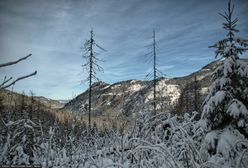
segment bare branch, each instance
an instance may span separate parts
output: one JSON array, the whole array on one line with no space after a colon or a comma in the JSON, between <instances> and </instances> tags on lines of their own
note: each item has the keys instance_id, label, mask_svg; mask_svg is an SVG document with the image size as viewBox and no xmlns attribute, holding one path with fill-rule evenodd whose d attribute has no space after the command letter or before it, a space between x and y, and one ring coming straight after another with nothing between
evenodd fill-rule
<instances>
[{"instance_id":1,"label":"bare branch","mask_svg":"<svg viewBox=\"0 0 248 168\"><path fill-rule=\"evenodd\" d=\"M96 46L105 52L107 52L107 50L100 46L101 45L95 44Z\"/></svg>"},{"instance_id":2,"label":"bare branch","mask_svg":"<svg viewBox=\"0 0 248 168\"><path fill-rule=\"evenodd\" d=\"M19 63L19 62L24 60L31 56L33 54L30 54L26 56L22 58L21 58L18 60L5 63L1 64L0 63L0 68L3 67L8 66Z\"/></svg>"},{"instance_id":3,"label":"bare branch","mask_svg":"<svg viewBox=\"0 0 248 168\"><path fill-rule=\"evenodd\" d=\"M5 76L3 83L0 85L0 88L4 86L4 85L12 79L12 77L10 77L10 78L6 80L7 77Z\"/></svg>"},{"instance_id":4,"label":"bare branch","mask_svg":"<svg viewBox=\"0 0 248 168\"><path fill-rule=\"evenodd\" d=\"M228 17L227 16L222 14L223 13L219 13L219 15L226 19L228 22Z\"/></svg>"},{"instance_id":5,"label":"bare branch","mask_svg":"<svg viewBox=\"0 0 248 168\"><path fill-rule=\"evenodd\" d=\"M16 82L24 79L35 75L37 74L37 71L34 72L28 75L20 77L15 80L9 84L4 86L1 86L0 89L5 89L15 84Z\"/></svg>"}]
</instances>

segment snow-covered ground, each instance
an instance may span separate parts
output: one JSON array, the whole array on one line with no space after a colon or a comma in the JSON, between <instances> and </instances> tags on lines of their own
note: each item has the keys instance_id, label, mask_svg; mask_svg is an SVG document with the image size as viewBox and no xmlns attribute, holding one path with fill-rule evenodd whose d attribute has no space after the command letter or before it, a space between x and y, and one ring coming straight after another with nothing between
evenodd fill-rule
<instances>
[{"instance_id":1,"label":"snow-covered ground","mask_svg":"<svg viewBox=\"0 0 248 168\"><path fill-rule=\"evenodd\" d=\"M114 129L105 132L95 131L88 135L87 130L82 130L79 137L75 135L75 124L72 128L71 133L62 136L67 136L65 142L61 143L59 140L61 136L60 132L62 128L55 127L51 127L48 132L38 137L31 138L24 132L39 130L40 128L34 123L29 120L21 120L18 122L8 122L7 127L15 131L8 134L6 142L1 144L1 148L0 163L7 164L40 164L44 167L60 168L75 167L83 168L96 167L121 167L125 168L134 167L148 167L171 168L192 167L196 168L205 167L229 167L233 165L239 165L244 168L248 163L248 155L247 151L248 143L247 139L238 134L237 129L230 127L224 130L220 135L216 154L210 155L208 151L213 148L217 137L217 132L206 133L206 125L204 120L199 120L199 114L195 111L192 115L186 114L182 117L173 116L169 113L160 113L154 116L149 113L140 113L135 121L131 125L128 130ZM32 156L28 151L28 145L31 139L33 140Z\"/></svg>"}]
</instances>

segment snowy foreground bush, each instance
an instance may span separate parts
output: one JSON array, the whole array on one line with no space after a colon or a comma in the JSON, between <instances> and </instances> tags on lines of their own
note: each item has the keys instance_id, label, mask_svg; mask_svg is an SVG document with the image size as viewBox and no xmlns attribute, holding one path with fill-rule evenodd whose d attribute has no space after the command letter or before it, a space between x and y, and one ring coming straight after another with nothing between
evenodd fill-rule
<instances>
[{"instance_id":1,"label":"snowy foreground bush","mask_svg":"<svg viewBox=\"0 0 248 168\"><path fill-rule=\"evenodd\" d=\"M5 141L1 141L1 151L0 164L40 164L44 167L62 168L73 167L85 168L88 167L146 167L171 168L190 167L194 168L203 167L245 167L248 163L248 141L239 131L231 127L226 128L222 130L205 133L206 127L205 120L199 119L199 115L195 111L192 115L186 114L182 117L172 116L168 113L162 113L152 116L151 113L141 113L134 122L128 131L124 130L119 130L104 132L92 131L90 135L85 131L78 137L74 135L74 130L72 129L70 134L66 137L66 141L60 142L60 133L56 127L51 127L46 136L42 133L40 137L29 136L41 131L31 120L22 120L14 122L10 122L6 124L7 128L12 131L7 133ZM218 139L218 143L216 148L217 152L214 156L212 152Z\"/></svg>"}]
</instances>

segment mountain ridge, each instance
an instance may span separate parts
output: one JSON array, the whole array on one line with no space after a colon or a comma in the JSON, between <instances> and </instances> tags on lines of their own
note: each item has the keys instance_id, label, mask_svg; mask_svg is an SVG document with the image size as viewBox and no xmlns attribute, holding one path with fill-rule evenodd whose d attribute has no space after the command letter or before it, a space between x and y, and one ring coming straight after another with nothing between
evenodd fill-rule
<instances>
[{"instance_id":1,"label":"mountain ridge","mask_svg":"<svg viewBox=\"0 0 248 168\"><path fill-rule=\"evenodd\" d=\"M151 111L152 107L152 85L153 81L137 80L133 79L131 80L121 81L111 84L106 83L102 81L96 82L92 85L92 115L106 115L106 113L114 113L117 115L121 113L127 116L134 115L138 112L143 111ZM194 81L194 77L196 76L197 80L200 84L201 88L201 101L206 94L211 83L211 76L216 67L222 62L218 60L216 60L204 66L199 70L183 77L163 78L164 77L157 79L158 100L160 99L158 103L157 109L160 111L167 110L171 110L175 109L179 98L186 86ZM86 91L80 94L66 104L63 109L71 111L75 113L87 114L88 102L88 88Z\"/></svg>"}]
</instances>

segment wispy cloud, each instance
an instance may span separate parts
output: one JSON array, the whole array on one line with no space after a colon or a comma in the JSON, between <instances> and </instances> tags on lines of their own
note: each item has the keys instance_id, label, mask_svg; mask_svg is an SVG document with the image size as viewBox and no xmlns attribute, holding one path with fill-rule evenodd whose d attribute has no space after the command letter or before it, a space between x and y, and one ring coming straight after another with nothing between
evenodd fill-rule
<instances>
[{"instance_id":1,"label":"wispy cloud","mask_svg":"<svg viewBox=\"0 0 248 168\"><path fill-rule=\"evenodd\" d=\"M217 14L226 9L227 1L205 0L201 1L195 0L182 1L158 0L153 1L145 0L128 0L124 1L116 0L77 0L73 1L65 0L57 0L53 1L45 0L38 1L26 0L19 1L9 0L7 1L0 1L0 18L1 22L0 29L0 47L1 53L0 58L0 62L3 62L16 59L29 53L34 54L31 58L15 66L1 69L0 74L0 80L5 75L17 77L35 70L39 70L37 76L18 83L15 87L18 92L33 90L36 94L58 99L59 98L66 99L71 96L72 92L77 94L88 88L86 83L80 85L81 81L87 77L81 66L83 63L81 47L85 40L89 38L89 30L93 27L96 35L95 38L99 45L100 45L109 51L98 56L106 61L100 64L105 69L105 73L100 75L100 79L108 83L116 82L121 80L134 79L144 79L147 71L151 65L145 61L148 58L144 56L148 51L145 46L151 43L152 30L155 28L157 37L158 45L160 49L158 53L158 69L170 77L186 75L200 68L214 59L214 51L207 47L225 36L225 32L222 28L223 19ZM247 19L248 11L248 0L235 0L236 8L235 14L240 20L238 26L240 30L239 35L247 38L248 30L248 23ZM246 53L243 57L247 57Z\"/></svg>"}]
</instances>

